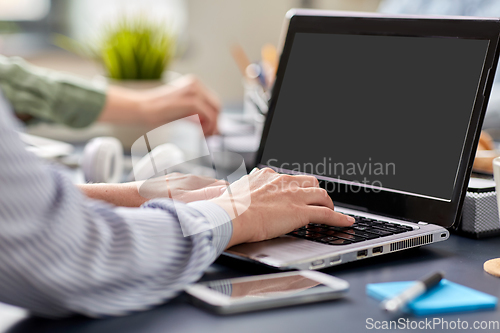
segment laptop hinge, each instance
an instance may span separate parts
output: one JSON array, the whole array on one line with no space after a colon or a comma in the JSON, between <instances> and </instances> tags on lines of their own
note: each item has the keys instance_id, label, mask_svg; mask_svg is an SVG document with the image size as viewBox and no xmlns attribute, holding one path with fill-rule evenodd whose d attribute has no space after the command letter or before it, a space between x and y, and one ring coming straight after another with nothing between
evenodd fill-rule
<instances>
[{"instance_id":1,"label":"laptop hinge","mask_svg":"<svg viewBox=\"0 0 500 333\"><path fill-rule=\"evenodd\" d=\"M403 221L425 225L429 223L410 219L392 215L380 213L381 212L371 211L366 208L367 207L363 207L347 204L346 204L339 202L334 202L334 206L346 208L372 214L386 217Z\"/></svg>"},{"instance_id":2,"label":"laptop hinge","mask_svg":"<svg viewBox=\"0 0 500 333\"><path fill-rule=\"evenodd\" d=\"M367 212L368 214L368 210L366 207L362 207L354 205L337 202L334 202L334 206L336 206L350 209L355 210L361 211L363 212Z\"/></svg>"}]
</instances>

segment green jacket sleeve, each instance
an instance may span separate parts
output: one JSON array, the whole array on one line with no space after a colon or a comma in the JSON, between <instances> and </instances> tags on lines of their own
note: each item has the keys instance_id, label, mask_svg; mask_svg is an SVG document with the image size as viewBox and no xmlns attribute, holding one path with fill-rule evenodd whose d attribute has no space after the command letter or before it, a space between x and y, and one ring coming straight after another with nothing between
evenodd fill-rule
<instances>
[{"instance_id":1,"label":"green jacket sleeve","mask_svg":"<svg viewBox=\"0 0 500 333\"><path fill-rule=\"evenodd\" d=\"M99 87L93 85L89 82L72 76L32 66L19 58L11 58L0 56L0 88L11 104L16 113L29 115L38 120L60 123L72 127L81 128L89 125L97 119L103 109L106 97L104 86Z\"/></svg>"}]
</instances>

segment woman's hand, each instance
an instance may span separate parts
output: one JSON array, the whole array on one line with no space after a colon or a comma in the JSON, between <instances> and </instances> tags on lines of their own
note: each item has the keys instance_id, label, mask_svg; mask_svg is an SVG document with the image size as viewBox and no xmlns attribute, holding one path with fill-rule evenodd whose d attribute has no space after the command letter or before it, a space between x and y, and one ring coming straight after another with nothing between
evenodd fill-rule
<instances>
[{"instance_id":1,"label":"woman's hand","mask_svg":"<svg viewBox=\"0 0 500 333\"><path fill-rule=\"evenodd\" d=\"M217 133L217 121L221 106L219 100L215 94L201 83L195 76L186 75L166 85L157 88L141 91L112 86L108 88L106 104L98 121L122 124L140 124L151 128L155 128L169 122L196 114L198 115L205 135L211 135Z\"/></svg>"},{"instance_id":2,"label":"woman's hand","mask_svg":"<svg viewBox=\"0 0 500 333\"><path fill-rule=\"evenodd\" d=\"M334 211L333 202L325 189L319 188L318 180L313 176L298 175L294 176L279 174L267 168L260 170L255 169L250 174L235 182L220 197L210 200L223 208L232 217L233 227L233 235L227 247L246 242L254 242L274 238L306 225L311 222L321 223L336 226L351 226L354 222L353 218ZM237 211L239 216L234 216Z\"/></svg>"}]
</instances>

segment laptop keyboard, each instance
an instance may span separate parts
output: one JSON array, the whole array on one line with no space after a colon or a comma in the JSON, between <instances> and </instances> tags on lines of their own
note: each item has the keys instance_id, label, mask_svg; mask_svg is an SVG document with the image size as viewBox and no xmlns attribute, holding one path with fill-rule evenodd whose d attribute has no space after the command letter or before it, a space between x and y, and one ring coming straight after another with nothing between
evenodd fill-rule
<instances>
[{"instance_id":1,"label":"laptop keyboard","mask_svg":"<svg viewBox=\"0 0 500 333\"><path fill-rule=\"evenodd\" d=\"M322 224L311 223L288 234L292 236L330 245L347 245L386 236L412 231L412 227L402 225L374 219L359 216L350 215L357 220L351 227L335 227Z\"/></svg>"}]
</instances>

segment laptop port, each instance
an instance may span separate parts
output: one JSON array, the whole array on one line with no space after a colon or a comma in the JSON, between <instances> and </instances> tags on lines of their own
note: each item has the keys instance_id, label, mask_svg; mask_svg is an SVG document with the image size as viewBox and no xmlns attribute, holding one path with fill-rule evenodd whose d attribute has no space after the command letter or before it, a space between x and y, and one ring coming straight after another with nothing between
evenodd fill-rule
<instances>
[{"instance_id":1,"label":"laptop port","mask_svg":"<svg viewBox=\"0 0 500 333\"><path fill-rule=\"evenodd\" d=\"M330 265L335 265L341 263L342 260L340 255L337 255L337 256L330 258Z\"/></svg>"},{"instance_id":2,"label":"laptop port","mask_svg":"<svg viewBox=\"0 0 500 333\"><path fill-rule=\"evenodd\" d=\"M379 247L375 247L372 249L372 253L373 255L377 254L381 254L383 251L383 247L381 246L377 246Z\"/></svg>"},{"instance_id":3,"label":"laptop port","mask_svg":"<svg viewBox=\"0 0 500 333\"><path fill-rule=\"evenodd\" d=\"M362 258L367 256L368 252L367 250L360 250L362 251L358 251L357 254L357 258Z\"/></svg>"},{"instance_id":4,"label":"laptop port","mask_svg":"<svg viewBox=\"0 0 500 333\"><path fill-rule=\"evenodd\" d=\"M317 261L313 261L311 264L313 268L314 267L324 265L324 262L326 261L322 260L315 260Z\"/></svg>"}]
</instances>

